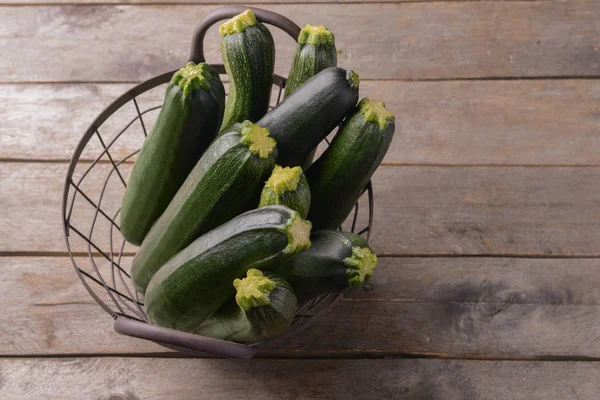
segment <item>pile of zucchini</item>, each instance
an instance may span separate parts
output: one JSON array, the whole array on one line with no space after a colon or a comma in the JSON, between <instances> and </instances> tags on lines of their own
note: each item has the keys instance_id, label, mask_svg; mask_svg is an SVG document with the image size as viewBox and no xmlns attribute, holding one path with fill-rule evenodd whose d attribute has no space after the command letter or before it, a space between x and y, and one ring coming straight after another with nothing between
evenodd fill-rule
<instances>
[{"instance_id":1,"label":"pile of zucchini","mask_svg":"<svg viewBox=\"0 0 600 400\"><path fill-rule=\"evenodd\" d=\"M359 77L355 72L338 67L334 36L326 27L308 25L301 31L282 102L268 112L272 86L275 54L273 39L268 29L248 10L221 25L221 50L230 85L228 98L218 74L208 64L191 62L175 73L167 89L160 113L135 162L122 203L120 230L127 241L140 247L133 261L131 275L137 291L143 295L147 315L151 323L188 332L240 342L261 341L285 332L292 322L297 306L327 292L340 292L371 278L378 259L363 237L339 230L390 146L395 127L394 117L381 102L364 98L358 102ZM339 125L336 136L325 152L312 164L316 146Z\"/></svg>"}]
</instances>

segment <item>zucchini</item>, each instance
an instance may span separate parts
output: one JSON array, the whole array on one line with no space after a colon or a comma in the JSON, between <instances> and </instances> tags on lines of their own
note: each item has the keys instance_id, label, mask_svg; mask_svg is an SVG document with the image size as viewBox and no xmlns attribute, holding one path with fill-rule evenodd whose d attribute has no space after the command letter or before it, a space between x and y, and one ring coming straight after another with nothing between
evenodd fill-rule
<instances>
[{"instance_id":1,"label":"zucchini","mask_svg":"<svg viewBox=\"0 0 600 400\"><path fill-rule=\"evenodd\" d=\"M227 340L242 342L256 342L271 338L287 331L293 320L295 315L297 303L296 297L289 283L277 276L254 269L249 269L246 278L234 280L233 285L236 290L236 297L230 300L221 308L194 330L196 334Z\"/></svg>"},{"instance_id":2,"label":"zucchini","mask_svg":"<svg viewBox=\"0 0 600 400\"><path fill-rule=\"evenodd\" d=\"M293 92L307 80L319 72L327 68L337 66L337 55L334 35L324 26L314 26L307 24L301 31L298 38L298 44L293 57L292 64L285 87L285 98Z\"/></svg>"},{"instance_id":3,"label":"zucchini","mask_svg":"<svg viewBox=\"0 0 600 400\"><path fill-rule=\"evenodd\" d=\"M120 229L125 239L135 245L140 245L153 224L167 207L169 203L192 169L217 134L222 121L225 99L224 87L218 75L208 64L191 62L174 74L166 90L164 102L152 131L144 143L131 173L122 203L120 219Z\"/></svg>"},{"instance_id":4,"label":"zucchini","mask_svg":"<svg viewBox=\"0 0 600 400\"><path fill-rule=\"evenodd\" d=\"M307 180L303 172L301 167L283 167L276 165L270 177L266 183L262 191L259 206L260 207L277 204L286 206L300 213L301 217L306 219L309 209L311 196Z\"/></svg>"},{"instance_id":5,"label":"zucchini","mask_svg":"<svg viewBox=\"0 0 600 400\"><path fill-rule=\"evenodd\" d=\"M273 82L275 51L274 42L270 32L261 22L257 20L253 12L249 9L219 26L219 31L222 37L221 42L221 51L225 67L229 80L229 93L226 103L223 121L220 131L224 132L235 123L247 120L254 122L258 121L268 110Z\"/></svg>"},{"instance_id":6,"label":"zucchini","mask_svg":"<svg viewBox=\"0 0 600 400\"><path fill-rule=\"evenodd\" d=\"M276 143L269 135L268 130L246 121L236 127L238 131L234 130L220 136L214 141L189 175L167 208L150 230L132 264L132 279L138 291L144 293L151 278L169 259L201 235L229 220L247 209L249 199L259 196L263 183L272 171L276 154Z\"/></svg>"},{"instance_id":7,"label":"zucchini","mask_svg":"<svg viewBox=\"0 0 600 400\"><path fill-rule=\"evenodd\" d=\"M285 98L293 92L307 80L319 72L327 68L337 66L337 55L334 35L324 26L315 26L308 24L301 30L298 39L298 44L292 62L292 64L285 87ZM303 168L306 169L310 166L314 158L316 152L316 148L307 157L303 164Z\"/></svg>"},{"instance_id":8,"label":"zucchini","mask_svg":"<svg viewBox=\"0 0 600 400\"><path fill-rule=\"evenodd\" d=\"M243 277L250 268L263 270L296 254L310 247L310 222L303 220L297 212L282 206L270 206L249 211L240 215L197 239L165 264L153 277L148 287L145 298L146 313L150 321L161 326L192 332L204 321L225 304L234 294L233 279Z\"/></svg>"},{"instance_id":9,"label":"zucchini","mask_svg":"<svg viewBox=\"0 0 600 400\"><path fill-rule=\"evenodd\" d=\"M259 120L258 124L269 129L272 137L276 140L279 154L277 164L284 166L301 166L307 157L317 146L352 110L358 100L359 76L352 71L333 67L324 70L312 77Z\"/></svg>"},{"instance_id":10,"label":"zucchini","mask_svg":"<svg viewBox=\"0 0 600 400\"><path fill-rule=\"evenodd\" d=\"M358 285L370 279L377 264L377 257L372 251L363 237L352 233L330 230L316 231L311 236L311 247L284 264L280 264L271 270L291 284L300 304L322 294L340 292L351 286Z\"/></svg>"},{"instance_id":11,"label":"zucchini","mask_svg":"<svg viewBox=\"0 0 600 400\"><path fill-rule=\"evenodd\" d=\"M306 174L311 190L312 197L309 218L317 230L326 229L337 229L349 215L371 177L381 162L390 146L395 128L394 115L387 110L383 102L375 101L365 98L358 105L355 113L350 117L346 119L331 144L317 161L311 165Z\"/></svg>"}]
</instances>

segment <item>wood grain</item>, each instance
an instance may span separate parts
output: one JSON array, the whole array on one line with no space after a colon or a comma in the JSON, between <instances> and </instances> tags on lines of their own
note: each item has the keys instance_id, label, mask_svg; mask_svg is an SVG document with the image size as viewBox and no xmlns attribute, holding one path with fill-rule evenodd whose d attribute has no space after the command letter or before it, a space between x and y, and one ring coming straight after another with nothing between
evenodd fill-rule
<instances>
[{"instance_id":1,"label":"wood grain","mask_svg":"<svg viewBox=\"0 0 600 400\"><path fill-rule=\"evenodd\" d=\"M402 355L451 358L552 359L600 359L600 258L551 258L567 256L599 257L600 224L595 223L600 204L598 139L600 87L593 78L600 76L600 3L592 0L565 2L526 1L456 2L375 2L371 4L277 4L266 7L291 17L299 23L326 23L337 35L340 65L355 69L362 76L361 95L385 100L398 117L398 133L385 163L375 178L376 203L374 247L383 256L373 281L349 295L303 335L263 348L257 357L282 359L243 361L153 358L146 356L173 357L173 353L155 344L118 335L112 328L112 319L88 296L65 253L60 207L66 164L80 135L100 110L135 82L180 66L186 57L192 28L215 5L149 5L153 0L108 0L99 5L40 6L27 0L0 0L20 7L1 7L0 51L11 56L0 58L0 121L0 264L0 398L5 399L49 398L112 399L195 398L209 392L211 399L338 399L537 399L560 398L596 399L600 390L600 368L597 362L547 361L482 361L394 358ZM278 73L286 75L293 46L292 41L277 31ZM109 164L105 160L82 184L95 202ZM80 197L70 221L86 234L93 209ZM141 126L135 125L136 134L110 148L114 158L122 158L141 144ZM116 212L123 189L116 176L103 198L103 208ZM109 137L132 115L133 108L122 110L101 131ZM108 219L98 216L96 242L108 250ZM218 60L218 37L212 29L207 50L209 62ZM73 251L86 252L89 247L71 231ZM141 106L160 103L161 93L155 90ZM101 149L93 137L87 160ZM98 268L106 273L108 264L97 255ZM76 257L78 264L90 268L86 257ZM479 257L430 257L438 255L475 255ZM68 358L64 355L87 355L95 357ZM484 255L545 258L503 258ZM122 167L125 179L130 166ZM180 1L203 4L205 0Z\"/></svg>"},{"instance_id":2,"label":"wood grain","mask_svg":"<svg viewBox=\"0 0 600 400\"><path fill-rule=\"evenodd\" d=\"M501 303L433 303L382 301L374 302L354 302L344 301L331 310L331 314L301 336L288 341L283 349L276 350L285 354L299 355L309 352L314 354L324 353L332 356L339 354L380 355L403 354L483 358L487 356L512 358L535 357L600 357L599 334L600 306L567 306Z\"/></svg>"},{"instance_id":3,"label":"wood grain","mask_svg":"<svg viewBox=\"0 0 600 400\"><path fill-rule=\"evenodd\" d=\"M438 355L456 357L496 357L513 358L558 357L600 357L600 260L503 259L498 258L382 258L371 285L350 293L322 319L302 334L268 346L259 353L259 357L355 357L363 355ZM0 355L73 354L119 354L162 353L167 350L154 344L119 335L112 329L112 320L93 300L85 290L73 270L70 259L58 257L0 257L0 285L5 313L0 314L0 335L8 339L0 343ZM91 272L89 261L83 257L76 257L77 265Z\"/></svg>"},{"instance_id":4,"label":"wood grain","mask_svg":"<svg viewBox=\"0 0 600 400\"><path fill-rule=\"evenodd\" d=\"M140 5L157 4L162 5L199 4L206 4L215 5L214 0L81 0L76 2L72 0L71 1L57 0L38 0L34 1L30 0L0 0L0 4L21 5L40 4L49 5L58 4L62 5L69 4L96 4L135 5ZM395 3L424 2L433 0L361 0L360 3ZM302 0L301 4L320 3L356 3L359 1L353 0ZM296 0L260 0L258 7L264 4L284 4L289 3L291 4L300 3ZM238 0L230 0L226 3L232 5L243 4L247 5L253 2ZM492 0L495 1L552 1L550 0ZM443 1L472 1L470 0L440 0Z\"/></svg>"},{"instance_id":5,"label":"wood grain","mask_svg":"<svg viewBox=\"0 0 600 400\"><path fill-rule=\"evenodd\" d=\"M600 82L593 80L409 82L391 81L364 81L361 86L361 96L382 100L397 117L397 132L384 163L391 164L440 164L463 165L467 164L574 165L600 164L600 145L597 139L600 120L597 105L600 101ZM0 85L0 101L7 106L0 110L0 159L17 159L68 160L81 136L101 110L130 88L131 84L55 84L23 85ZM107 142L137 114L133 105L128 103L99 129ZM119 159L134 151L141 145L143 134L138 122L113 145L113 153ZM163 87L138 96L138 101L142 110L162 104ZM83 159L93 159L103 148L95 137L83 153ZM157 110L144 116L146 127L150 128L157 114Z\"/></svg>"},{"instance_id":6,"label":"wood grain","mask_svg":"<svg viewBox=\"0 0 600 400\"><path fill-rule=\"evenodd\" d=\"M79 399L197 399L199 393L210 393L210 399L245 399L268 400L275 397L283 399L338 399L342 398L365 399L494 400L501 399L528 400L553 398L595 400L600 389L600 364L590 362L528 362L397 359L393 360L257 360L253 361L133 358L81 358L51 359L0 360L4 398L12 400L33 398L62 399L67 389Z\"/></svg>"},{"instance_id":7,"label":"wood grain","mask_svg":"<svg viewBox=\"0 0 600 400\"><path fill-rule=\"evenodd\" d=\"M593 0L578 0L567 2L463 2L285 5L273 5L266 8L293 18L301 27L307 23L324 23L336 34L340 65L357 71L363 79L443 79L497 77L600 76L600 26L596 23L600 17L600 4ZM180 67L186 58L194 26L214 7L201 5L103 6L83 5L52 7L6 7L1 10L4 20L0 53L12 55L0 59L0 82L41 81L138 81ZM294 42L277 30L274 34L278 47L276 72L287 75ZM209 33L206 51L209 62L220 60L216 28ZM40 63L41 56L50 61Z\"/></svg>"},{"instance_id":8,"label":"wood grain","mask_svg":"<svg viewBox=\"0 0 600 400\"><path fill-rule=\"evenodd\" d=\"M214 0L82 0L78 1L50 0L38 0L34 1L30 0L0 0L0 4L20 5L41 4L58 4L62 5L67 4L106 4L125 5L129 4L134 5L144 5L153 4L162 5L171 4L175 5L186 4L215 4ZM353 0L303 0L301 4L320 3L399 3L426 2L439 1L454 2L473 1L471 0L363 0L359 1ZM301 3L296 0L260 0L259 7L263 4L284 4L288 3L293 4ZM239 4L249 5L253 2L238 0L231 0L226 3L234 5ZM553 1L551 0L485 0L488 1L504 1L508 2L523 1Z\"/></svg>"},{"instance_id":9,"label":"wood grain","mask_svg":"<svg viewBox=\"0 0 600 400\"><path fill-rule=\"evenodd\" d=\"M370 282L361 289L353 291L347 297L354 300L389 300L409 302L463 303L485 304L490 303L565 305L600 305L600 259L533 259L476 257L470 258L412 258L380 257L376 272Z\"/></svg>"},{"instance_id":10,"label":"wood grain","mask_svg":"<svg viewBox=\"0 0 600 400\"><path fill-rule=\"evenodd\" d=\"M599 187L596 183L599 168L476 167L383 167L378 170L374 178L375 198L375 225L371 241L380 254L474 254L534 255L554 256L595 255L600 229L591 213L598 205ZM359 227L366 223L366 212L359 214Z\"/></svg>"},{"instance_id":11,"label":"wood grain","mask_svg":"<svg viewBox=\"0 0 600 400\"><path fill-rule=\"evenodd\" d=\"M0 282L3 295L2 306L5 311L1 317L0 336L5 338L0 346L0 355L53 354L76 354L111 353L166 352L166 349L152 343L123 336L113 330L113 318L101 309L86 290L75 272L70 257L2 257L0 261L0 274L4 277ZM78 257L77 261L85 270L93 273L88 258ZM109 300L102 288L92 282L92 286L102 299ZM110 275L107 273L102 276L110 282ZM104 263L101 267L102 272L106 271Z\"/></svg>"},{"instance_id":12,"label":"wood grain","mask_svg":"<svg viewBox=\"0 0 600 400\"><path fill-rule=\"evenodd\" d=\"M600 205L597 200L600 196L600 167L395 167L387 166L379 169L374 178L376 208L372 244L380 255L466 255L599 256L600 225L596 221ZM0 252L65 252L65 247L61 224L61 205L66 165L50 163L0 163L0 204L5 212L0 222ZM70 223L86 235L90 231L94 208L78 195ZM94 168L80 187L97 203L110 164L103 164ZM114 173L102 202L102 208L110 217L118 210L124 186ZM93 239L104 251L108 251L110 222L99 214ZM87 244L75 239L71 244L73 251L87 251ZM366 224L366 205L363 200L358 226ZM74 174L77 178L89 164L81 164ZM126 178L129 165L120 169Z\"/></svg>"}]
</instances>

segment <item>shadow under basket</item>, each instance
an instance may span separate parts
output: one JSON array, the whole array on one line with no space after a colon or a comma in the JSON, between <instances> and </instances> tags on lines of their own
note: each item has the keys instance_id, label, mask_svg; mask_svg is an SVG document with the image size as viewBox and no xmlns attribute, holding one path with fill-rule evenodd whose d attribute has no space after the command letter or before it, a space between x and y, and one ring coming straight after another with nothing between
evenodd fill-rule
<instances>
[{"instance_id":1,"label":"shadow under basket","mask_svg":"<svg viewBox=\"0 0 600 400\"><path fill-rule=\"evenodd\" d=\"M128 271L136 248L125 241L120 232L118 222L121 200L127 184L127 178L136 156L156 117L161 106L166 86L176 71L171 71L141 83L124 94L105 109L88 128L74 152L69 167L64 188L62 209L63 225L67 248L78 276L92 297L114 320L114 329L120 334L152 341L167 348L193 355L235 358L251 358L261 346L277 346L307 327L342 297L340 293L325 294L300 306L289 330L278 337L258 343L242 344L187 333L150 324L144 311L143 300L135 290ZM208 28L219 21L230 18L250 8L261 21L282 29L296 41L301 28L286 18L270 11L249 7L238 6L219 8L210 13L198 26L194 35L189 61L204 62L203 41ZM373 218L373 189L370 181L363 194L368 197L368 210L363 208L360 215L357 201L352 218L346 230L370 236ZM276 99L273 106L280 102L286 79L275 74L272 99ZM225 74L224 65L211 65L221 75ZM356 228L359 220L366 226L361 229Z\"/></svg>"}]
</instances>

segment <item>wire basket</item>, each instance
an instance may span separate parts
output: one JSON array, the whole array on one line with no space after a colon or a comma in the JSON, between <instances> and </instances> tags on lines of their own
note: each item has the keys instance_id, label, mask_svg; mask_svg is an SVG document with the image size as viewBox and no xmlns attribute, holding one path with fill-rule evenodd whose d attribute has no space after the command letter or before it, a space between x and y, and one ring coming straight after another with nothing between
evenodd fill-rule
<instances>
[{"instance_id":1,"label":"wire basket","mask_svg":"<svg viewBox=\"0 0 600 400\"><path fill-rule=\"evenodd\" d=\"M114 318L114 329L121 334L152 341L168 348L194 355L209 355L238 358L251 358L259 347L283 341L291 335L299 333L341 298L342 294L336 293L325 294L300 306L288 332L271 340L250 344L241 344L178 331L149 324L144 310L141 295L137 293L131 280L127 264L135 253L135 247L126 242L119 230L118 220L121 199L127 184L127 173L161 106L165 86L176 71L171 71L141 83L121 96L104 110L88 128L74 152L67 174L63 196L63 225L67 248L76 271L86 289L99 305ZM233 17L250 7L239 6L219 8L210 13L198 26L194 34L189 61L204 62L203 42L206 32L216 22ZM282 29L296 40L301 29L287 18L266 10L251 8L259 20ZM355 207L350 231L370 236L373 217L373 189L370 181L365 190L368 197L368 215L367 226L357 230L359 215L358 201ZM286 79L275 74L274 79L275 105L280 102ZM220 74L225 74L224 65L211 65Z\"/></svg>"}]
</instances>

